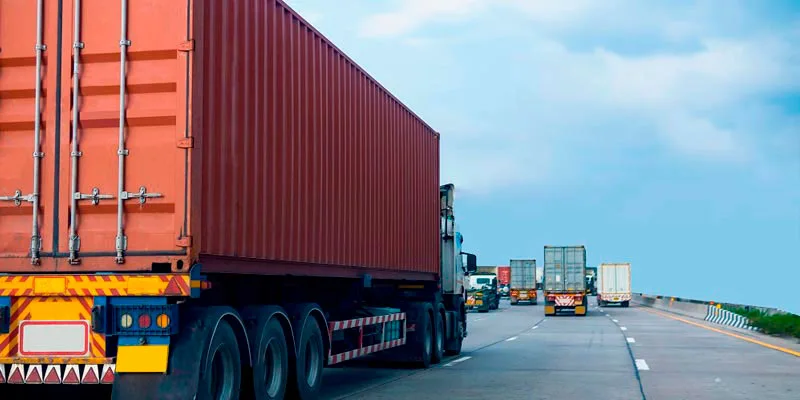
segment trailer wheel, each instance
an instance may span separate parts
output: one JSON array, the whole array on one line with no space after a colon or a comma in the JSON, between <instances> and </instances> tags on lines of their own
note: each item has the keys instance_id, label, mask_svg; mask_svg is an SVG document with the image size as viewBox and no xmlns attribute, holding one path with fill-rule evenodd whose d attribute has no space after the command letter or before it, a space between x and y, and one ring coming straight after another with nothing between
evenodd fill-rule
<instances>
[{"instance_id":1,"label":"trailer wheel","mask_svg":"<svg viewBox=\"0 0 800 400\"><path fill-rule=\"evenodd\" d=\"M234 400L239 399L241 386L242 364L236 335L227 321L223 319L219 321L215 332L213 332L211 341L201 363L200 382L214 400Z\"/></svg>"},{"instance_id":2,"label":"trailer wheel","mask_svg":"<svg viewBox=\"0 0 800 400\"><path fill-rule=\"evenodd\" d=\"M297 349L296 358L294 364L295 367L290 388L292 396L289 398L298 398L302 400L316 399L320 392L322 384L322 375L324 364L325 350L322 334L319 326L313 316L308 315L305 320L297 342Z\"/></svg>"},{"instance_id":3,"label":"trailer wheel","mask_svg":"<svg viewBox=\"0 0 800 400\"><path fill-rule=\"evenodd\" d=\"M434 319L435 328L432 357L432 364L439 364L443 358L444 350L445 334L444 317L442 314L443 308L440 304L435 308Z\"/></svg>"},{"instance_id":4,"label":"trailer wheel","mask_svg":"<svg viewBox=\"0 0 800 400\"><path fill-rule=\"evenodd\" d=\"M625 308L629 307L629 301L625 301L623 302L622 303L622 307L626 307Z\"/></svg>"},{"instance_id":5,"label":"trailer wheel","mask_svg":"<svg viewBox=\"0 0 800 400\"><path fill-rule=\"evenodd\" d=\"M279 321L273 318L263 325L258 335L254 338L256 349L253 370L253 388L256 400L280 399L284 398L287 386L288 368L288 348L287 341Z\"/></svg>"}]
</instances>

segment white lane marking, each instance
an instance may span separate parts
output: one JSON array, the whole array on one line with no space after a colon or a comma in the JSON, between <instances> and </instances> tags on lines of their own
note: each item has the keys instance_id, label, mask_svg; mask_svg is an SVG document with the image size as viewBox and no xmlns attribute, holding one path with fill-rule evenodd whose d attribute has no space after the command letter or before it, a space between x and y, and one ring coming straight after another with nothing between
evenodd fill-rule
<instances>
[{"instance_id":1,"label":"white lane marking","mask_svg":"<svg viewBox=\"0 0 800 400\"><path fill-rule=\"evenodd\" d=\"M518 336L516 336L506 339L507 342L513 341L518 339Z\"/></svg>"},{"instance_id":2,"label":"white lane marking","mask_svg":"<svg viewBox=\"0 0 800 400\"><path fill-rule=\"evenodd\" d=\"M538 324L537 326L534 326L530 329L533 330L534 330L538 328Z\"/></svg>"},{"instance_id":3,"label":"white lane marking","mask_svg":"<svg viewBox=\"0 0 800 400\"><path fill-rule=\"evenodd\" d=\"M627 340L628 343L634 343L636 342L634 338L630 337L628 337Z\"/></svg>"},{"instance_id":4,"label":"white lane marking","mask_svg":"<svg viewBox=\"0 0 800 400\"><path fill-rule=\"evenodd\" d=\"M612 319L613 322L617 323L620 322L616 319Z\"/></svg>"},{"instance_id":5,"label":"white lane marking","mask_svg":"<svg viewBox=\"0 0 800 400\"><path fill-rule=\"evenodd\" d=\"M627 328L623 326L619 328L623 331L627 331Z\"/></svg>"},{"instance_id":6,"label":"white lane marking","mask_svg":"<svg viewBox=\"0 0 800 400\"><path fill-rule=\"evenodd\" d=\"M648 365L644 359L636 359L635 362L637 369L641 371L647 370L651 370L650 369Z\"/></svg>"},{"instance_id":7,"label":"white lane marking","mask_svg":"<svg viewBox=\"0 0 800 400\"><path fill-rule=\"evenodd\" d=\"M610 315L609 314L605 314L605 316L610 317Z\"/></svg>"},{"instance_id":8,"label":"white lane marking","mask_svg":"<svg viewBox=\"0 0 800 400\"><path fill-rule=\"evenodd\" d=\"M451 362L444 365L444 367L450 367L458 363L460 363L468 360L472 358L471 356L465 356Z\"/></svg>"}]
</instances>

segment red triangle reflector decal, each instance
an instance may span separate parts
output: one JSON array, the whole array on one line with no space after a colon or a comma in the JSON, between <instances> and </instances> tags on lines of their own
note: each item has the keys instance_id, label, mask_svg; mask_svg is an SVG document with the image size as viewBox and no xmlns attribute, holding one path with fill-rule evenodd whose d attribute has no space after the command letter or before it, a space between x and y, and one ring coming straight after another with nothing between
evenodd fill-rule
<instances>
[{"instance_id":1,"label":"red triangle reflector decal","mask_svg":"<svg viewBox=\"0 0 800 400\"><path fill-rule=\"evenodd\" d=\"M26 383L42 383L42 378L40 373L40 369L35 367L36 366L30 366L30 371L28 376L26 380Z\"/></svg>"},{"instance_id":2,"label":"red triangle reflector decal","mask_svg":"<svg viewBox=\"0 0 800 400\"><path fill-rule=\"evenodd\" d=\"M51 384L60 384L61 382L58 369L61 366L55 366L55 368L48 368L46 373L45 374L44 383Z\"/></svg>"},{"instance_id":3,"label":"red triangle reflector decal","mask_svg":"<svg viewBox=\"0 0 800 400\"><path fill-rule=\"evenodd\" d=\"M6 383L5 372L5 365L0 364L0 384L2 384Z\"/></svg>"},{"instance_id":4,"label":"red triangle reflector decal","mask_svg":"<svg viewBox=\"0 0 800 400\"><path fill-rule=\"evenodd\" d=\"M14 368L13 365L9 376L7 382L11 384L17 384L24 383L24 381L22 373L22 368Z\"/></svg>"},{"instance_id":5,"label":"red triangle reflector decal","mask_svg":"<svg viewBox=\"0 0 800 400\"><path fill-rule=\"evenodd\" d=\"M97 375L97 371L96 366L89 365L85 366L86 370L84 373L84 376L82 380L82 383L87 384L94 384L99 383L99 379Z\"/></svg>"},{"instance_id":6,"label":"red triangle reflector decal","mask_svg":"<svg viewBox=\"0 0 800 400\"><path fill-rule=\"evenodd\" d=\"M78 384L81 382L80 381L77 368L69 368L73 366L68 366L63 381L64 384Z\"/></svg>"},{"instance_id":7,"label":"red triangle reflector decal","mask_svg":"<svg viewBox=\"0 0 800 400\"><path fill-rule=\"evenodd\" d=\"M101 383L106 384L112 384L114 381L114 370L109 367L104 367L103 378L102 376Z\"/></svg>"},{"instance_id":8,"label":"red triangle reflector decal","mask_svg":"<svg viewBox=\"0 0 800 400\"><path fill-rule=\"evenodd\" d=\"M182 294L180 286L178 282L177 281L178 277L172 277L164 291L164 295L180 295Z\"/></svg>"}]
</instances>

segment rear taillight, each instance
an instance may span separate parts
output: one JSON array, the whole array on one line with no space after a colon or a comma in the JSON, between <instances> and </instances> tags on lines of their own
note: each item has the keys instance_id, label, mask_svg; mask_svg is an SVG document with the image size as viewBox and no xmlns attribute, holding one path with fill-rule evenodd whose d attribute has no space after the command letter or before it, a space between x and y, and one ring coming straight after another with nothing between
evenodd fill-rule
<instances>
[{"instance_id":1,"label":"rear taillight","mask_svg":"<svg viewBox=\"0 0 800 400\"><path fill-rule=\"evenodd\" d=\"M519 293L519 291L517 290L511 290L510 293L511 296L518 297Z\"/></svg>"},{"instance_id":2,"label":"rear taillight","mask_svg":"<svg viewBox=\"0 0 800 400\"><path fill-rule=\"evenodd\" d=\"M532 291L528 291L529 298L530 297L535 297L537 296L537 292L534 290L530 290Z\"/></svg>"}]
</instances>

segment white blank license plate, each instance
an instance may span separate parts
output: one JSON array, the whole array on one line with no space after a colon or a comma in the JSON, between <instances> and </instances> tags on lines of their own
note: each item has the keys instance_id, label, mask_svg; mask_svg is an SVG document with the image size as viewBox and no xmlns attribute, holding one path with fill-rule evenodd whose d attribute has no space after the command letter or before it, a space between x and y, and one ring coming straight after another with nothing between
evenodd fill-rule
<instances>
[{"instance_id":1,"label":"white blank license plate","mask_svg":"<svg viewBox=\"0 0 800 400\"><path fill-rule=\"evenodd\" d=\"M27 320L20 323L19 355L24 356L86 356L89 352L89 338L90 326L88 321L33 321Z\"/></svg>"}]
</instances>

